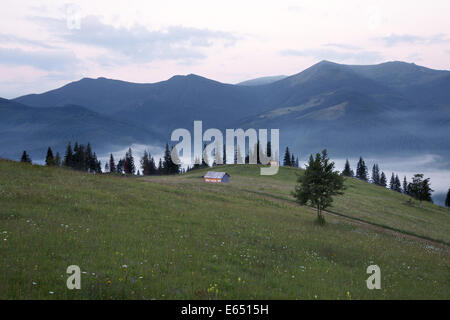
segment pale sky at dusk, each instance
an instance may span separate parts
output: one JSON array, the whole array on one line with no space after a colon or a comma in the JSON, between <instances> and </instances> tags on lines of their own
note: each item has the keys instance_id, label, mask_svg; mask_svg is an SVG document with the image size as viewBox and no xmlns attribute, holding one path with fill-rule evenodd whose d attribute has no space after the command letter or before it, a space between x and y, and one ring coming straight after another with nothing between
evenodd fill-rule
<instances>
[{"instance_id":1,"label":"pale sky at dusk","mask_svg":"<svg viewBox=\"0 0 450 320\"><path fill-rule=\"evenodd\" d=\"M436 69L450 70L450 0L416 1L326 1L322 0L294 1L140 1L136 0L118 1L75 1L66 3L59 1L19 1L3 3L0 15L0 97L11 98L25 94L43 92L85 77L104 77L136 82L155 82L165 80L176 74L193 73L226 83L234 83L257 77L275 75L292 75L324 59L344 64L372 64L395 60L410 62Z\"/></svg>"}]
</instances>

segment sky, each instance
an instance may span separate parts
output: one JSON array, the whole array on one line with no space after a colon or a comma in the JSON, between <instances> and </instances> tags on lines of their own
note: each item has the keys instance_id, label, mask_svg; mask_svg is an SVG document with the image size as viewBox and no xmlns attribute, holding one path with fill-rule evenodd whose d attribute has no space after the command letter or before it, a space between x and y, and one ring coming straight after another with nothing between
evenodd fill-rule
<instances>
[{"instance_id":1,"label":"sky","mask_svg":"<svg viewBox=\"0 0 450 320\"><path fill-rule=\"evenodd\" d=\"M26 94L44 92L85 77L103 77L134 82L154 82L166 80L174 75L192 73L226 83L236 83L257 77L295 74L322 60L348 64L373 64L389 61L405 61L435 69L450 70L450 0L419 1L327 0L273 1L257 0L198 1L106 0L83 0L70 2L47 0L16 0L3 4L0 13L0 97L12 98Z\"/></svg>"}]
</instances>

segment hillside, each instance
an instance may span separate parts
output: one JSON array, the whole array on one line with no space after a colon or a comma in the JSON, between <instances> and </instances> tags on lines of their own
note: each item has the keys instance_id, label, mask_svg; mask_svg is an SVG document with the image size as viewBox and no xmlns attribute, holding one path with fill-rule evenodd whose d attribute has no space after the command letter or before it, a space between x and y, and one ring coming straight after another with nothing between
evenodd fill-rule
<instances>
[{"instance_id":1,"label":"hillside","mask_svg":"<svg viewBox=\"0 0 450 320\"><path fill-rule=\"evenodd\" d=\"M143 177L138 178L87 174L64 169L35 166L0 160L0 253L0 299L215 299L450 299L449 267L450 217L446 209L428 203L422 210L405 204L405 196L351 179L346 181L347 191L326 216L328 223L323 229L315 224L315 213L313 209L296 205L289 193L294 187L296 174L302 174L299 169L281 168L278 176L260 177L258 166L226 166L218 168L231 173L231 183L226 185L205 184L202 180L203 170L179 176ZM380 265L382 273L382 291L369 291L366 287L366 267L372 264ZM73 264L79 265L83 271L81 291L66 290L66 267Z\"/></svg>"}]
</instances>

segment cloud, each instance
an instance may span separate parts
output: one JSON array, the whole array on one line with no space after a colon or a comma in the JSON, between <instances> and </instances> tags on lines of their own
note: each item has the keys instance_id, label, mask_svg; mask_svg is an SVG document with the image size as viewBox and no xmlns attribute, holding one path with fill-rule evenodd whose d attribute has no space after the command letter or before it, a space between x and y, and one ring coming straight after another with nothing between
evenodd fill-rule
<instances>
[{"instance_id":1,"label":"cloud","mask_svg":"<svg viewBox=\"0 0 450 320\"><path fill-rule=\"evenodd\" d=\"M0 34L0 42L5 43L11 43L42 48L49 49L53 49L56 47L47 44L41 41L30 40L30 39L25 38L7 34Z\"/></svg>"},{"instance_id":2,"label":"cloud","mask_svg":"<svg viewBox=\"0 0 450 320\"><path fill-rule=\"evenodd\" d=\"M402 44L429 44L427 45L435 44L450 43L450 39L444 34L437 34L429 37L425 37L407 34L400 35L396 34L392 34L385 37L375 39L384 42L385 46L390 47L396 46Z\"/></svg>"},{"instance_id":3,"label":"cloud","mask_svg":"<svg viewBox=\"0 0 450 320\"><path fill-rule=\"evenodd\" d=\"M0 63L6 65L27 66L31 66L38 69L49 71L59 71L57 72L72 70L75 65L79 63L79 61L73 53L69 51L61 50L24 50L16 48L0 48Z\"/></svg>"},{"instance_id":4,"label":"cloud","mask_svg":"<svg viewBox=\"0 0 450 320\"><path fill-rule=\"evenodd\" d=\"M333 43L328 43L323 45L326 47L332 47L340 49L351 50L361 50L361 48L357 46L347 44Z\"/></svg>"},{"instance_id":5,"label":"cloud","mask_svg":"<svg viewBox=\"0 0 450 320\"><path fill-rule=\"evenodd\" d=\"M332 49L322 48L318 48L316 49L294 50L292 49L284 50L279 53L284 56L295 56L312 57L318 60L329 60L338 62L343 61L349 61L353 63L358 63L367 64L374 63L378 62L383 59L382 55L378 52L374 51L337 51Z\"/></svg>"},{"instance_id":6,"label":"cloud","mask_svg":"<svg viewBox=\"0 0 450 320\"><path fill-rule=\"evenodd\" d=\"M74 43L107 49L111 52L111 56L107 57L108 63L121 62L125 60L144 63L156 60L197 60L206 58L201 49L213 46L216 42L220 42L227 46L233 45L238 39L235 35L225 32L181 26L172 26L158 30L149 30L141 25L136 25L130 28L118 28L101 22L97 16L87 16L80 20L79 28L67 28L66 20L61 20L49 18L35 17L35 20L47 26L57 36L69 43Z\"/></svg>"}]
</instances>

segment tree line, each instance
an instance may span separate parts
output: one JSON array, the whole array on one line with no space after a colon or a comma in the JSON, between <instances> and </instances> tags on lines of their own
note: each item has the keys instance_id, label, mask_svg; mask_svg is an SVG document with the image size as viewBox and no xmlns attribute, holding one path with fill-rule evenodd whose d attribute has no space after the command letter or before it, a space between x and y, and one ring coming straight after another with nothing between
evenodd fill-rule
<instances>
[{"instance_id":1,"label":"tree line","mask_svg":"<svg viewBox=\"0 0 450 320\"><path fill-rule=\"evenodd\" d=\"M344 169L342 173L343 176L354 177L360 180L372 183L373 184L387 188L387 187L391 190L408 195L420 201L421 205L423 201L433 202L432 199L431 194L434 190L431 189L430 178L424 179L424 174L416 174L412 177L412 181L408 183L406 175L401 183L398 174L392 173L388 186L387 178L384 172L380 171L378 163L373 165L371 177L369 180L369 174L368 169L363 158L361 156L357 164L356 175L351 168L347 158Z\"/></svg>"}]
</instances>

